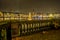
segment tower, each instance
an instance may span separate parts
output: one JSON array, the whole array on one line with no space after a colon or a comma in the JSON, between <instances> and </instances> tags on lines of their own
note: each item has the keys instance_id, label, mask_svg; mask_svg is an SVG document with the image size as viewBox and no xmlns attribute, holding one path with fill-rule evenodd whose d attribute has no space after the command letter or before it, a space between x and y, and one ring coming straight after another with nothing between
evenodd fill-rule
<instances>
[{"instance_id":1,"label":"tower","mask_svg":"<svg viewBox=\"0 0 60 40\"><path fill-rule=\"evenodd\" d=\"M32 20L32 16L30 11L29 14L28 20Z\"/></svg>"}]
</instances>

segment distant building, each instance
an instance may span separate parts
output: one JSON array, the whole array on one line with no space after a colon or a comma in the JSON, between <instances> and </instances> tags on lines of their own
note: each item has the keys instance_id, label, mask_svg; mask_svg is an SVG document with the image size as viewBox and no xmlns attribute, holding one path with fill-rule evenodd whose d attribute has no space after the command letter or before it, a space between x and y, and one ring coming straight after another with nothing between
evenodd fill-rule
<instances>
[{"instance_id":1,"label":"distant building","mask_svg":"<svg viewBox=\"0 0 60 40\"><path fill-rule=\"evenodd\" d=\"M8 12L0 12L0 21L7 20L46 20L55 19L59 19L60 18L60 14L48 14L36 13L32 12L26 13L20 13Z\"/></svg>"},{"instance_id":2,"label":"distant building","mask_svg":"<svg viewBox=\"0 0 60 40\"><path fill-rule=\"evenodd\" d=\"M0 10L0 21L4 20L3 19L3 14Z\"/></svg>"}]
</instances>

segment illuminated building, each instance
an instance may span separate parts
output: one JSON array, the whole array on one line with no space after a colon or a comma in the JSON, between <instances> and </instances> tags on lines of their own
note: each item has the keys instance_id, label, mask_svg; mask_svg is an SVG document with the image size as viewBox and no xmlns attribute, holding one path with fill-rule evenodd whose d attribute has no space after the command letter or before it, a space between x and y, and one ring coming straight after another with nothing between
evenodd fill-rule
<instances>
[{"instance_id":1,"label":"illuminated building","mask_svg":"<svg viewBox=\"0 0 60 40\"><path fill-rule=\"evenodd\" d=\"M60 18L60 14L56 14L54 13L55 14L49 13L51 14L46 14L42 13L44 14L38 13L31 12L27 13L20 13L8 12L0 12L0 21L7 20L48 20L55 19L59 19Z\"/></svg>"},{"instance_id":2,"label":"illuminated building","mask_svg":"<svg viewBox=\"0 0 60 40\"><path fill-rule=\"evenodd\" d=\"M29 17L28 20L32 20L32 16L30 11L29 13Z\"/></svg>"},{"instance_id":3,"label":"illuminated building","mask_svg":"<svg viewBox=\"0 0 60 40\"><path fill-rule=\"evenodd\" d=\"M3 19L3 14L0 10L0 21L4 20Z\"/></svg>"}]
</instances>

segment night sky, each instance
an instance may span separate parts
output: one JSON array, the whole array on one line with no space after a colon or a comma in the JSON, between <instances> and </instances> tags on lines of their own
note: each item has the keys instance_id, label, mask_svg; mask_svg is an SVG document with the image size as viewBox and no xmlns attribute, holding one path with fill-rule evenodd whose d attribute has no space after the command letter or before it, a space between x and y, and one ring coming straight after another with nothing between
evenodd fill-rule
<instances>
[{"instance_id":1,"label":"night sky","mask_svg":"<svg viewBox=\"0 0 60 40\"><path fill-rule=\"evenodd\" d=\"M0 10L3 11L11 11L11 10L19 12L32 12L34 8L34 12L44 12L45 13L50 12L48 13L60 12L60 1L58 0L0 0Z\"/></svg>"}]
</instances>

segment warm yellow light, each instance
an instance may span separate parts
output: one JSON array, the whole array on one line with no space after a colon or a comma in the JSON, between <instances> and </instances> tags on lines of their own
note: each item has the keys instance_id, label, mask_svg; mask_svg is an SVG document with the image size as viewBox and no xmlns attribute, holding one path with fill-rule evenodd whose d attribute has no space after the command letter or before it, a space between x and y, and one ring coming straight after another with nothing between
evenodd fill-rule
<instances>
[{"instance_id":1,"label":"warm yellow light","mask_svg":"<svg viewBox=\"0 0 60 40\"><path fill-rule=\"evenodd\" d=\"M53 15L51 14L49 14L49 17L53 17Z\"/></svg>"},{"instance_id":2,"label":"warm yellow light","mask_svg":"<svg viewBox=\"0 0 60 40\"><path fill-rule=\"evenodd\" d=\"M53 14L49 14L49 18L51 19L55 18L53 16Z\"/></svg>"},{"instance_id":3,"label":"warm yellow light","mask_svg":"<svg viewBox=\"0 0 60 40\"><path fill-rule=\"evenodd\" d=\"M28 20L33 20L30 18L28 18Z\"/></svg>"},{"instance_id":4,"label":"warm yellow light","mask_svg":"<svg viewBox=\"0 0 60 40\"><path fill-rule=\"evenodd\" d=\"M0 10L0 16L3 15L3 14Z\"/></svg>"},{"instance_id":5,"label":"warm yellow light","mask_svg":"<svg viewBox=\"0 0 60 40\"><path fill-rule=\"evenodd\" d=\"M29 13L29 17L28 20L32 20L30 11Z\"/></svg>"},{"instance_id":6,"label":"warm yellow light","mask_svg":"<svg viewBox=\"0 0 60 40\"><path fill-rule=\"evenodd\" d=\"M14 17L14 15L15 14L11 13L11 17Z\"/></svg>"}]
</instances>

